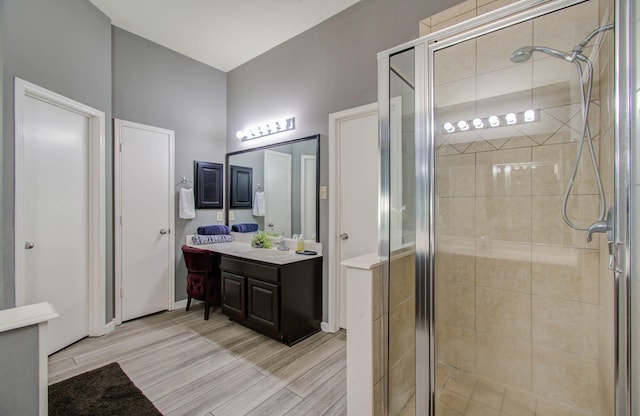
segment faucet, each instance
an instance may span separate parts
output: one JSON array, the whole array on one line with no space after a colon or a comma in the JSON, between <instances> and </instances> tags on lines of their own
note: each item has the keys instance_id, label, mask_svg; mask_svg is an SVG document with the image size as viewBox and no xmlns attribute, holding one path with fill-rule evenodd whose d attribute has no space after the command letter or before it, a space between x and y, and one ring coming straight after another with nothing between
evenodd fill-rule
<instances>
[{"instance_id":1,"label":"faucet","mask_svg":"<svg viewBox=\"0 0 640 416\"><path fill-rule=\"evenodd\" d=\"M286 244L283 237L279 237L281 238L276 242L276 246L278 250L283 251L288 251L289 249L289 248Z\"/></svg>"}]
</instances>

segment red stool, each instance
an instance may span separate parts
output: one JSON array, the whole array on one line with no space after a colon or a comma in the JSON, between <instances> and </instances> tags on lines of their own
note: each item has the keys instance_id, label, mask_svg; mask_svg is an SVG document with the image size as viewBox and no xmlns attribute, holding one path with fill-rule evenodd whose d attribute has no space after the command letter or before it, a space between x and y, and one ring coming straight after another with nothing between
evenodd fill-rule
<instances>
[{"instance_id":1,"label":"red stool","mask_svg":"<svg viewBox=\"0 0 640 416\"><path fill-rule=\"evenodd\" d=\"M219 305L221 297L220 278L219 270L215 261L215 254L209 250L205 250L183 245L182 250L183 255L188 273L187 276L187 287L186 289L188 297L186 311L189 311L191 300L194 299L200 300L205 302L205 312L204 319L209 320L209 310L211 306Z\"/></svg>"}]
</instances>

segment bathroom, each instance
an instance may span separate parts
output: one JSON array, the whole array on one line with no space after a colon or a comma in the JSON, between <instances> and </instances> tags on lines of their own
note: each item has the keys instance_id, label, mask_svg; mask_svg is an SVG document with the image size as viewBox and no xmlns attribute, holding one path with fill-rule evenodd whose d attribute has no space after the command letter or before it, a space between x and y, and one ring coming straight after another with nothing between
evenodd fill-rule
<instances>
[{"instance_id":1,"label":"bathroom","mask_svg":"<svg viewBox=\"0 0 640 416\"><path fill-rule=\"evenodd\" d=\"M394 397L394 362L390 362L389 405L399 412L414 403L418 414L426 414L427 405L446 412L462 394L447 387L447 381L461 374L514 387L502 394L502 404L515 393L540 403L559 403L561 410L581 414L611 414L604 410L626 400L614 393L613 363L614 335L614 296L605 235L595 234L593 243L586 243L585 233L569 230L562 219L563 196L574 166L576 138L580 135L580 91L575 65L535 51L530 62L512 63L508 57L519 48L536 45L568 52L594 29L616 22L616 13L630 4L590 1L494 31L485 30L435 53L434 88L435 119L429 127L439 132L437 150L432 156L409 149L419 143L414 127L412 87L390 74L391 89L407 98L402 125L402 217L389 222L402 228L390 230L391 251L415 245L418 264L405 255L406 264L391 264L391 289L399 277L415 281L415 263L421 276L435 271L435 320L428 334L429 314L418 316L417 327L410 318L400 320L407 325L390 327L390 355L397 346L404 357L412 355L411 345L418 345L416 363L403 361L404 368L417 368L426 379L414 381L423 387L414 397L411 377L405 377ZM11 17L42 13L64 21L63 10L44 5L17 11L4 5L3 38L4 99L3 196L3 264L2 307L13 307L12 187L13 155L10 78L18 74L104 109L107 116L132 118L152 125L169 121L185 140L177 150L176 172L189 172L194 158L224 163L224 154L251 146L230 136L249 119L267 117L269 107L298 112L298 136L327 132L327 113L377 101L375 57L379 52L417 38L419 23L422 36L464 21L507 2L450 2L436 6L379 9L412 27L390 30L386 24L357 26L363 33L345 48L313 55L306 46L320 35L331 45L347 34L350 19L366 18L368 5L360 4L340 19L335 31L312 31L285 48L278 48L231 73L191 66L147 41L111 25L95 11L68 12L69 26L88 34L81 40L50 26ZM589 120L608 210L616 197L613 174L615 108L613 30L591 41L585 50L595 66ZM525 135L488 134L469 149L473 127L467 132L441 133L445 123L480 118L486 123L492 114L523 113L532 108L544 128L540 133L523 124L514 126ZM580 172L567 208L570 219L587 226L599 219L599 194L585 143ZM147 97L157 102L185 102L190 96L175 86L190 79L211 79L204 87L215 100L196 102L189 111L153 105ZM142 49L166 65L166 77L143 79L136 58ZM403 52L414 44L390 52L399 70L409 65L424 67L426 50L417 48L415 57ZM330 84L312 82L314 68L324 67L328 55L333 63L331 72L345 74ZM433 217L418 215L425 207L414 202L429 200L428 187L416 190L416 180L435 188ZM417 157L435 157L435 179L412 167ZM53 44L27 41L29 32L50 31ZM176 222L176 240L194 232L196 224ZM176 293L184 287L185 266L176 260ZM425 90L425 81L405 70L403 76ZM547 259L555 258L558 262L575 261L576 267L566 271ZM113 227L111 195L107 195L107 228ZM584 384L574 384L577 368L588 372ZM411 292L400 302L405 312L413 309ZM360 63L340 66L357 49ZM433 378L435 403L429 404L429 395L428 378ZM269 73L279 81L270 86L260 71ZM107 276L111 275L112 252L107 248ZM327 223L327 206L321 203L321 222ZM415 13L425 16L443 14L417 23ZM327 165L322 165L321 182L327 182ZM73 41L76 53L59 45ZM327 242L327 229L322 227L319 241ZM198 221L216 222L207 212ZM490 402L480 399L479 406L491 410ZM535 101L537 91L550 103ZM83 60L76 50L91 50ZM289 72L295 76L279 78L275 74ZM504 170L508 166L513 172L508 181ZM107 122L106 137L111 137L112 126ZM433 265L424 255L432 249ZM578 316L573 320L560 320L558 316ZM575 286L587 275L586 286ZM113 314L111 302L107 302L107 314ZM546 30L535 32L539 21ZM547 276L565 276L560 282ZM469 397L466 406L479 401ZM538 73L536 65L548 68ZM628 263L627 274L636 265ZM439 295L449 301L438 303ZM430 359L435 372L428 371Z\"/></svg>"}]
</instances>

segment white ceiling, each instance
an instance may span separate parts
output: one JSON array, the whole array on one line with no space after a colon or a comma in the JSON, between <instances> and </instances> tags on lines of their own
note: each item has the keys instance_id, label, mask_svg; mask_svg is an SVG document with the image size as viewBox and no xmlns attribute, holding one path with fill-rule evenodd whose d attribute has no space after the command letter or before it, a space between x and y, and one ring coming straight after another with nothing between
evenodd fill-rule
<instances>
[{"instance_id":1,"label":"white ceiling","mask_svg":"<svg viewBox=\"0 0 640 416\"><path fill-rule=\"evenodd\" d=\"M211 66L226 72L244 63L323 21L361 0L89 0L111 19L113 25L159 44Z\"/></svg>"}]
</instances>

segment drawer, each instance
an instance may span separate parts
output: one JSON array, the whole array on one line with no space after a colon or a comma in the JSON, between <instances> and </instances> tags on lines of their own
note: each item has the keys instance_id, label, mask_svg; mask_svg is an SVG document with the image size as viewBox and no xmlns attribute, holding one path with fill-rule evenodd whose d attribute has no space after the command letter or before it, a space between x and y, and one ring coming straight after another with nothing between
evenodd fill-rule
<instances>
[{"instance_id":1,"label":"drawer","mask_svg":"<svg viewBox=\"0 0 640 416\"><path fill-rule=\"evenodd\" d=\"M279 277L280 267L267 265L265 264L224 256L222 256L220 264L220 269L226 271L237 274L256 278L267 281L279 282Z\"/></svg>"}]
</instances>

